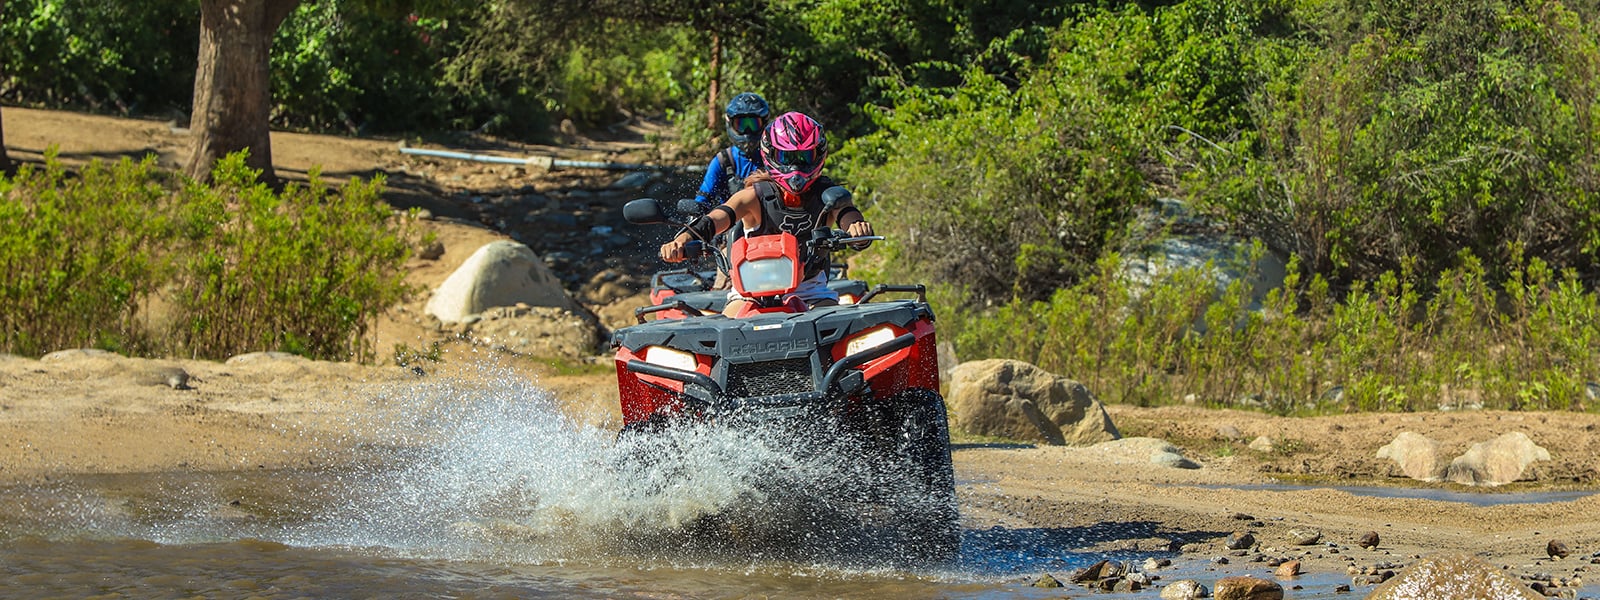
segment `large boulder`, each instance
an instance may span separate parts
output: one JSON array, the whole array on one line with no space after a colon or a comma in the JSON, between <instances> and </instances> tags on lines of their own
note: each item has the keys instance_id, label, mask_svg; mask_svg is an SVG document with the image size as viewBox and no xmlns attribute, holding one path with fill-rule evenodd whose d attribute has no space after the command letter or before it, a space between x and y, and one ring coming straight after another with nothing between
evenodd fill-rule
<instances>
[{"instance_id":1,"label":"large boulder","mask_svg":"<svg viewBox=\"0 0 1600 600\"><path fill-rule=\"evenodd\" d=\"M1439 443L1423 435L1408 431L1401 433L1390 443L1377 450L1376 458L1393 460L1405 475L1417 480L1433 482L1442 480L1445 474L1447 465L1443 462L1439 452Z\"/></svg>"},{"instance_id":2,"label":"large boulder","mask_svg":"<svg viewBox=\"0 0 1600 600\"><path fill-rule=\"evenodd\" d=\"M953 426L971 434L1000 437L1058 445L1085 445L1121 438L1120 434L1101 404L1081 383L1057 376L1025 362L1005 359L991 359L960 364L951 369L949 403Z\"/></svg>"},{"instance_id":3,"label":"large boulder","mask_svg":"<svg viewBox=\"0 0 1600 600\"><path fill-rule=\"evenodd\" d=\"M486 244L477 250L440 285L426 305L426 312L447 323L459 323L490 308L521 305L576 310L577 306L563 288L560 282L528 247L520 243L502 240Z\"/></svg>"},{"instance_id":4,"label":"large boulder","mask_svg":"<svg viewBox=\"0 0 1600 600\"><path fill-rule=\"evenodd\" d=\"M1366 598L1370 600L1489 600L1539 599L1543 597L1498 569L1471 557L1460 555L1447 555L1423 559L1377 587Z\"/></svg>"},{"instance_id":5,"label":"large boulder","mask_svg":"<svg viewBox=\"0 0 1600 600\"><path fill-rule=\"evenodd\" d=\"M1452 482L1469 485L1495 486L1516 481L1521 478L1526 468L1533 462L1552 460L1549 452L1536 444L1523 432L1510 432L1488 441L1475 444L1463 455L1455 459L1449 464L1446 477Z\"/></svg>"}]
</instances>

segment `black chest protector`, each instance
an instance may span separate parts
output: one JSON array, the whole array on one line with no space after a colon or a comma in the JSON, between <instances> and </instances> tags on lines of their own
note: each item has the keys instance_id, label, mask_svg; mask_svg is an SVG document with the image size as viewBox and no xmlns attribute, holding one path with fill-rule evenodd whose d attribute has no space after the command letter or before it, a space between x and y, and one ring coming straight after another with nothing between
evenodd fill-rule
<instances>
[{"instance_id":1,"label":"black chest protector","mask_svg":"<svg viewBox=\"0 0 1600 600\"><path fill-rule=\"evenodd\" d=\"M784 205L781 192L773 182L765 181L756 183L754 188L762 209L762 221L760 227L746 235L750 237L776 234L782 232L793 234L801 244L802 258L805 263L804 277L808 279L826 271L829 267L831 258L828 252L808 252L804 243L811 239L812 231L828 225L823 222L826 218L820 192L836 185L825 176L816 180L801 196L800 206L791 208Z\"/></svg>"}]
</instances>

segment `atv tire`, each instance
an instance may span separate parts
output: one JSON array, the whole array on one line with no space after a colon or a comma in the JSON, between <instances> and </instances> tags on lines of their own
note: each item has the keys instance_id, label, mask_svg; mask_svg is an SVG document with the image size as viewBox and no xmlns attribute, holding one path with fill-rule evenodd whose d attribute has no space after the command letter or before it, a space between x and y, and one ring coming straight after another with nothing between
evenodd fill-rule
<instances>
[{"instance_id":1,"label":"atv tire","mask_svg":"<svg viewBox=\"0 0 1600 600\"><path fill-rule=\"evenodd\" d=\"M954 560L960 553L961 533L949 441L947 414L942 397L934 391L913 388L894 397L898 415L894 451L912 493L899 499L897 510L904 556L918 563L944 563Z\"/></svg>"}]
</instances>

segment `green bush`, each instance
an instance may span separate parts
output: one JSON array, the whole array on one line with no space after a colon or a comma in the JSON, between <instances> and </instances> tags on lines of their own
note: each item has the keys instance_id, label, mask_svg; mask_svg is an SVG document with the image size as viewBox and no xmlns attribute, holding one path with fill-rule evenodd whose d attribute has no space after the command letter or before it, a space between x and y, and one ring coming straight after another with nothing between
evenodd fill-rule
<instances>
[{"instance_id":1,"label":"green bush","mask_svg":"<svg viewBox=\"0 0 1600 600\"><path fill-rule=\"evenodd\" d=\"M51 350L91 346L134 352L147 352L153 342L136 321L143 302L170 274L160 255L176 226L168 215L169 195L152 170L152 160L136 163L126 160L110 167L96 161L76 177L68 175L51 153L43 169L24 163L13 178L0 178L0 306L0 351L34 356Z\"/></svg>"},{"instance_id":2,"label":"green bush","mask_svg":"<svg viewBox=\"0 0 1600 600\"><path fill-rule=\"evenodd\" d=\"M894 110L878 114L880 132L852 141L841 154L844 171L874 211L869 214L890 233L904 261L901 275L964 282L978 303L1041 299L1091 273L1102 254L1118 247L1136 207L1147 203L1153 193L1176 183L1163 167L1169 141L1181 134L1221 137L1248 124L1247 77L1259 45L1254 31L1275 14L1262 7L1254 13L1224 2L1196 1L1147 12L1136 8L1095 12L1063 26L1054 38L1051 57L1029 71L1016 89L983 71L968 69L960 88L902 90Z\"/></svg>"},{"instance_id":3,"label":"green bush","mask_svg":"<svg viewBox=\"0 0 1600 600\"><path fill-rule=\"evenodd\" d=\"M1218 296L1208 269L1178 269L1148 287L1129 285L1114 255L1102 261L1097 273L1074 286L1057 291L1048 301L1014 301L994 311L972 310L959 304L940 306L942 329L953 337L962 358L1014 357L1086 383L1102 399L1116 403L1165 406L1191 398L1210 406L1255 408L1285 414L1478 408L1551 410L1586 409L1584 384L1600 373L1600 295L1585 290L1572 271L1558 274L1539 258L1519 262L1510 280L1489 280L1481 261L1463 253L1460 268L1445 272L1429 284L1439 292L1425 302L1405 274L1387 273L1371 284L1357 283L1339 303L1332 300L1326 280L1318 276L1303 284L1293 268L1283 288L1270 292L1260 310L1249 310L1249 290L1236 281Z\"/></svg>"},{"instance_id":4,"label":"green bush","mask_svg":"<svg viewBox=\"0 0 1600 600\"><path fill-rule=\"evenodd\" d=\"M77 176L68 173L50 156L42 170L25 164L14 179L0 179L0 299L9 309L0 313L0 351L33 355L64 348L91 346L133 354L222 358L249 350L281 350L318 358L372 361L376 354L365 334L376 316L409 293L401 278L412 235L408 218L397 217L378 197L383 181L353 181L332 191L314 175L307 185L291 185L280 194L254 183L257 174L244 166L242 153L218 162L214 188L190 183L174 191L148 160L138 163L125 160L111 167L94 161ZM146 314L157 305L164 307L161 315Z\"/></svg>"},{"instance_id":5,"label":"green bush","mask_svg":"<svg viewBox=\"0 0 1600 600\"><path fill-rule=\"evenodd\" d=\"M1574 268L1585 280L1600 275L1595 257L1600 245L1600 178L1596 177L1600 136L1600 31L1591 12L1584 18L1557 0L1527 2L1432 0L1389 5L1353 1L1318 4L1325 11L1300 15L1306 29L1321 36L1321 47L1299 70L1285 69L1252 100L1260 145L1215 158L1214 169L1194 171L1195 193L1221 206L1234 223L1301 257L1308 268L1340 281L1377 278L1380 273L1406 271L1416 284L1428 283L1445 270L1457 267L1458 249L1483 258L1495 280L1509 276L1511 246L1560 270Z\"/></svg>"},{"instance_id":6,"label":"green bush","mask_svg":"<svg viewBox=\"0 0 1600 600\"><path fill-rule=\"evenodd\" d=\"M347 0L332 0L301 5L278 29L271 54L274 125L287 128L352 133L390 133L442 128L448 121L450 100L438 83L442 72L438 65L451 39L450 19L394 15L367 10L364 3Z\"/></svg>"},{"instance_id":7,"label":"green bush","mask_svg":"<svg viewBox=\"0 0 1600 600\"><path fill-rule=\"evenodd\" d=\"M5 89L7 101L33 105L87 108L105 112L153 114L191 104L199 35L199 7L194 1L180 0L10 0L0 12L0 89Z\"/></svg>"}]
</instances>

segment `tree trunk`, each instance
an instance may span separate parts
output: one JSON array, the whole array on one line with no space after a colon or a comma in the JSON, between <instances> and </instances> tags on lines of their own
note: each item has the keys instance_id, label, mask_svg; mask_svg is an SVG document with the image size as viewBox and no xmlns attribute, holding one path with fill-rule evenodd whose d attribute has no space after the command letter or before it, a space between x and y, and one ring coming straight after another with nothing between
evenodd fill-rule
<instances>
[{"instance_id":1,"label":"tree trunk","mask_svg":"<svg viewBox=\"0 0 1600 600\"><path fill-rule=\"evenodd\" d=\"M235 151L248 150L247 165L261 171L261 180L269 182L277 180L272 164L269 126L271 103L269 51L276 29L302 0L201 0L201 26L198 62L190 127L194 145L184 169L189 176L207 182L217 160Z\"/></svg>"},{"instance_id":2,"label":"tree trunk","mask_svg":"<svg viewBox=\"0 0 1600 600\"><path fill-rule=\"evenodd\" d=\"M3 114L0 114L0 173L10 173L11 167L11 163L5 148L4 141ZM5 4L4 0L0 0L0 16L5 15ZM0 81L4 81L4 64L0 64Z\"/></svg>"},{"instance_id":3,"label":"tree trunk","mask_svg":"<svg viewBox=\"0 0 1600 600\"><path fill-rule=\"evenodd\" d=\"M3 114L0 114L0 173L10 173L11 169L11 162L6 152L4 144Z\"/></svg>"},{"instance_id":4,"label":"tree trunk","mask_svg":"<svg viewBox=\"0 0 1600 600\"><path fill-rule=\"evenodd\" d=\"M10 173L12 165L5 148L4 143L3 114L0 114L0 173Z\"/></svg>"},{"instance_id":5,"label":"tree trunk","mask_svg":"<svg viewBox=\"0 0 1600 600\"><path fill-rule=\"evenodd\" d=\"M712 33L712 54L709 71L708 118L708 128L715 135L719 130L718 126L719 122L718 116L719 110L718 103L720 76L720 61L722 53L722 47L720 35Z\"/></svg>"}]
</instances>

